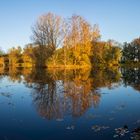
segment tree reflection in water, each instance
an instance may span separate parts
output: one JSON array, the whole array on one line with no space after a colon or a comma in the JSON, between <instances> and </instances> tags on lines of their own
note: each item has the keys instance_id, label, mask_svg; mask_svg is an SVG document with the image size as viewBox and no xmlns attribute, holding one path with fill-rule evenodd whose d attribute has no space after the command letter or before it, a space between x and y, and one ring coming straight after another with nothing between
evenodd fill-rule
<instances>
[{"instance_id":1,"label":"tree reflection in water","mask_svg":"<svg viewBox=\"0 0 140 140\"><path fill-rule=\"evenodd\" d=\"M130 86L134 88L135 90L140 91L140 67L134 68L128 68L125 67L121 68L122 77L124 85L126 86Z\"/></svg>"},{"instance_id":2,"label":"tree reflection in water","mask_svg":"<svg viewBox=\"0 0 140 140\"><path fill-rule=\"evenodd\" d=\"M101 94L99 88L105 87L112 88L118 86L120 81L121 81L121 75L118 69L109 69L107 68L103 70L95 69L91 71L88 69L75 70L47 69L49 70L43 69L20 69L10 70L8 71L9 77L10 80L19 82L23 81L24 83L27 87L32 89L32 91L33 101L36 107L36 108L41 116L47 119L60 119L64 117L66 115L71 115L75 117L77 117L83 115L89 108L93 106L94 108L98 107L99 104L101 99Z\"/></svg>"}]
</instances>

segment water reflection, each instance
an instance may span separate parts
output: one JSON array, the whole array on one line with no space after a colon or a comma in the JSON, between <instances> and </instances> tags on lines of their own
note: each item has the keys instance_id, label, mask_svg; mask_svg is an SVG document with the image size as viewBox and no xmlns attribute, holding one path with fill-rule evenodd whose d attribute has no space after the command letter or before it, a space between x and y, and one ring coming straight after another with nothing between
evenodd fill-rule
<instances>
[{"instance_id":1,"label":"water reflection","mask_svg":"<svg viewBox=\"0 0 140 140\"><path fill-rule=\"evenodd\" d=\"M78 117L82 115L91 107L97 108L99 106L102 94L101 94L99 89L102 87L114 88L118 86L120 84L121 78L121 74L118 70L118 68L114 69L109 69L107 68L103 70L95 69L91 71L88 69L75 70L71 70L49 69L50 70L42 69L9 69L5 71L1 71L1 75L5 74L9 75L9 79L13 82L17 81L18 82L24 81L25 86L32 89L32 93L33 101L35 105L37 110L41 116L46 118L49 119L61 119L66 115L71 115L74 117Z\"/></svg>"},{"instance_id":2,"label":"water reflection","mask_svg":"<svg viewBox=\"0 0 140 140\"><path fill-rule=\"evenodd\" d=\"M122 67L124 68L121 68L122 77L124 85L127 86L131 86L136 90L140 91L140 67L134 68L130 68L126 67L128 68Z\"/></svg>"},{"instance_id":3,"label":"water reflection","mask_svg":"<svg viewBox=\"0 0 140 140\"><path fill-rule=\"evenodd\" d=\"M7 130L11 131L16 135L19 130L22 137L26 134L28 139L28 133L25 129L30 128L31 132L31 139L56 139L57 135L61 140L64 136L69 139L76 139L81 138L85 139L88 134L91 138L100 139L104 138L107 139L112 139L113 137L117 139L121 138L128 139L131 137L134 139L139 139L140 118L139 117L140 113L137 108L140 104L139 99L140 85L140 68L119 68L115 67L113 68L95 69L91 70L87 69L74 70L58 69L19 69L11 68L4 70L0 70L0 80L1 84L0 88L1 90L0 95L0 114L1 112L0 121L1 125L0 128L2 136L7 134ZM56 136L52 133L49 131L55 132ZM9 133L8 137L13 138ZM102 135L98 135L98 133L102 133ZM68 133L70 133L68 138L67 136Z\"/></svg>"}]
</instances>

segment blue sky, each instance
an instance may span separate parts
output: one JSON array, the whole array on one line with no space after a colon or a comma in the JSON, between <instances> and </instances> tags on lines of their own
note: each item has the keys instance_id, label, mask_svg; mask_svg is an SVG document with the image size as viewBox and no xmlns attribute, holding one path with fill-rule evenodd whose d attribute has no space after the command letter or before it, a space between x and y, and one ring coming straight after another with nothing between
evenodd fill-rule
<instances>
[{"instance_id":1,"label":"blue sky","mask_svg":"<svg viewBox=\"0 0 140 140\"><path fill-rule=\"evenodd\" d=\"M5 50L11 47L19 45L23 47L23 46L31 41L30 37L32 33L31 31L31 27L35 22L38 16L48 12L53 12L64 17L69 17L73 14L78 14L85 17L91 24L99 24L100 30L101 30L102 40L114 39L120 42L130 41L135 38L140 36L140 0L0 0L0 47Z\"/></svg>"}]
</instances>

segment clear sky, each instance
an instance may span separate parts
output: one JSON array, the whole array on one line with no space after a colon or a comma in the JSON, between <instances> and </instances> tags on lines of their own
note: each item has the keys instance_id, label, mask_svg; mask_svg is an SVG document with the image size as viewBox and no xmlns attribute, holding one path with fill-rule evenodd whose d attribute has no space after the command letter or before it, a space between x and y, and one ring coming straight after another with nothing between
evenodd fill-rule
<instances>
[{"instance_id":1,"label":"clear sky","mask_svg":"<svg viewBox=\"0 0 140 140\"><path fill-rule=\"evenodd\" d=\"M91 24L99 24L100 30L101 30L102 40L114 39L120 42L130 41L135 38L140 36L140 0L0 0L0 47L5 50L11 47L19 45L23 47L27 43L31 42L30 37L32 33L31 31L31 27L34 23L39 15L49 12L53 12L64 17L69 17L73 14L78 14L85 17Z\"/></svg>"}]
</instances>

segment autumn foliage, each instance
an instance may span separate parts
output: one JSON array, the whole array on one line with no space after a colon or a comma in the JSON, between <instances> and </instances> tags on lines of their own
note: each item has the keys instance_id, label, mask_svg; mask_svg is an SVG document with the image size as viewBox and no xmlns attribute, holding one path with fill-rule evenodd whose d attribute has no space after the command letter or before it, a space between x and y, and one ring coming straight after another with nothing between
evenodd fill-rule
<instances>
[{"instance_id":1,"label":"autumn foliage","mask_svg":"<svg viewBox=\"0 0 140 140\"><path fill-rule=\"evenodd\" d=\"M69 18L65 19L60 16L56 15L52 13L48 13L39 17L35 24L32 28L32 37L33 43L26 45L23 50L19 47L10 49L8 53L9 62L9 66L18 67L51 67L74 68L83 68L87 67L88 68L96 66L104 66L108 65L109 66L118 65L119 61L121 57L121 50L118 44L113 41L106 41L108 42L101 41L101 36L99 28L96 24L93 26L84 18L78 15L73 15Z\"/></svg>"}]
</instances>

